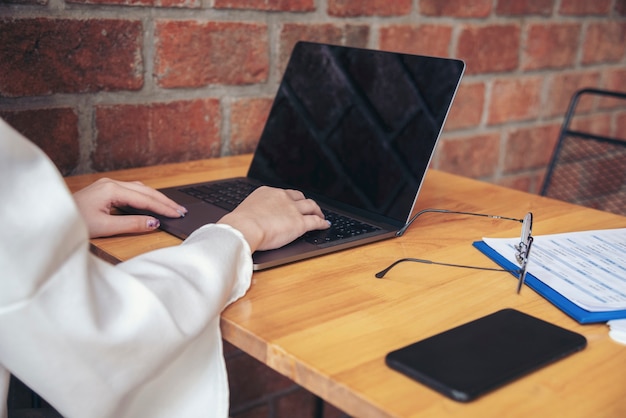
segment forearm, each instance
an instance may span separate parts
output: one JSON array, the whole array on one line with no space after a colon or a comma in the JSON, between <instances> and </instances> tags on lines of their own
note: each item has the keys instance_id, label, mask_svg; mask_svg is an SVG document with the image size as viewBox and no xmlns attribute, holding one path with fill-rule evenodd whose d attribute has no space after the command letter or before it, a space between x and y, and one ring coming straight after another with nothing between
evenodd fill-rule
<instances>
[{"instance_id":1,"label":"forearm","mask_svg":"<svg viewBox=\"0 0 626 418\"><path fill-rule=\"evenodd\" d=\"M4 365L43 397L57 405L85 416L85 412L97 407L98 416L114 415L130 401L127 394L150 389L146 384L155 379L194 344L206 344L204 333L218 332L219 314L226 305L245 293L249 285L252 269L249 249L239 233L227 227L214 225L202 228L180 246L148 253L114 267L80 251L32 297L4 309L0 314L0 355ZM207 352L206 363L198 363L193 367L207 367L221 355Z\"/></svg>"}]
</instances>

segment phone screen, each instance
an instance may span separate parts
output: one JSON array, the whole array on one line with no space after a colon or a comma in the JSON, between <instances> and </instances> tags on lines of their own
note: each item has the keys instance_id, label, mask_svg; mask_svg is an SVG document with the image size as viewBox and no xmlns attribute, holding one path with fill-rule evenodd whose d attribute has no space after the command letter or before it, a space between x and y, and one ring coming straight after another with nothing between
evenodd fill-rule
<instances>
[{"instance_id":1,"label":"phone screen","mask_svg":"<svg viewBox=\"0 0 626 418\"><path fill-rule=\"evenodd\" d=\"M586 346L586 340L583 336L513 309L505 309L499 311L391 352L386 357L387 365L457 401L468 402L502 385L543 366L582 349Z\"/></svg>"}]
</instances>

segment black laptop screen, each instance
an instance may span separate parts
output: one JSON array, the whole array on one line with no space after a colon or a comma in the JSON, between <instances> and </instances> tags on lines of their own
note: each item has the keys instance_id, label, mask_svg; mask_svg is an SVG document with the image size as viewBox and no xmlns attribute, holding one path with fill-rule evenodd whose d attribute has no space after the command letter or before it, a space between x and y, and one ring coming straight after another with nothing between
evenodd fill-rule
<instances>
[{"instance_id":1,"label":"black laptop screen","mask_svg":"<svg viewBox=\"0 0 626 418\"><path fill-rule=\"evenodd\" d=\"M300 42L293 51L249 171L248 176L277 186L297 188L312 197L325 196L348 206L404 223L410 214L464 69L463 61Z\"/></svg>"}]
</instances>

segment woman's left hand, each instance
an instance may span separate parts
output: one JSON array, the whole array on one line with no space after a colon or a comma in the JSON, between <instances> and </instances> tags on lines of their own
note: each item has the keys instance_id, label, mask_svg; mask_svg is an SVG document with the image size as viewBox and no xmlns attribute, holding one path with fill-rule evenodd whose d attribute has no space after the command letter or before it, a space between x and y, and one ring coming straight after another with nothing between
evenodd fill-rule
<instances>
[{"instance_id":1,"label":"woman's left hand","mask_svg":"<svg viewBox=\"0 0 626 418\"><path fill-rule=\"evenodd\" d=\"M158 191L139 182L124 182L103 178L73 194L74 199L88 227L90 238L100 237L128 233L138 233L151 231L159 227L159 221L155 217L143 215L129 215L119 216L112 213L113 209L127 206L174 218L184 216L187 210Z\"/></svg>"}]
</instances>

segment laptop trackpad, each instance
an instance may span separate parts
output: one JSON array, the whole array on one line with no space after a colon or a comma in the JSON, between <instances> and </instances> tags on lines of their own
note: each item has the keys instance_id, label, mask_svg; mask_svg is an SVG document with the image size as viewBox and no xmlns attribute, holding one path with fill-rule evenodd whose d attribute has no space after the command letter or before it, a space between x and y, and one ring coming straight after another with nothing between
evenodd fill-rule
<instances>
[{"instance_id":1,"label":"laptop trackpad","mask_svg":"<svg viewBox=\"0 0 626 418\"><path fill-rule=\"evenodd\" d=\"M202 202L187 205L188 212L184 218L168 218L159 216L162 229L184 240L189 235L189 231L194 231L198 228L208 223L214 223L229 212L213 205L208 205Z\"/></svg>"}]
</instances>

